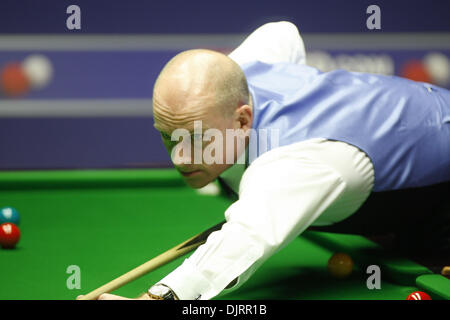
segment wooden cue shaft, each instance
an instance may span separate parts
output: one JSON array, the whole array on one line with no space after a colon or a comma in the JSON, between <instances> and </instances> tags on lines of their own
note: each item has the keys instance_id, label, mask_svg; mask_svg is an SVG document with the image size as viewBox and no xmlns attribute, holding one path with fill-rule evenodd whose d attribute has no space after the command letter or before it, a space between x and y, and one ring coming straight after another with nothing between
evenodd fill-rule
<instances>
[{"instance_id":1,"label":"wooden cue shaft","mask_svg":"<svg viewBox=\"0 0 450 320\"><path fill-rule=\"evenodd\" d=\"M193 237L176 246L128 272L87 294L80 297L78 300L95 300L102 294L111 292L136 279L190 252L206 242L207 237L213 232L219 230L226 221L220 223Z\"/></svg>"}]
</instances>

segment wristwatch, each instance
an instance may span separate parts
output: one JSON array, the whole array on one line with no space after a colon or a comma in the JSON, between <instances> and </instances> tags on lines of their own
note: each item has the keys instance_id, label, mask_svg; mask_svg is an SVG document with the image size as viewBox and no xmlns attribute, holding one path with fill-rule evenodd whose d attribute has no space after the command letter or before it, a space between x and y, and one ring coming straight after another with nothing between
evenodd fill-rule
<instances>
[{"instance_id":1,"label":"wristwatch","mask_svg":"<svg viewBox=\"0 0 450 320\"><path fill-rule=\"evenodd\" d=\"M161 284L156 284L151 287L148 291L148 295L153 299L160 300L179 300L179 299L176 295L168 286Z\"/></svg>"}]
</instances>

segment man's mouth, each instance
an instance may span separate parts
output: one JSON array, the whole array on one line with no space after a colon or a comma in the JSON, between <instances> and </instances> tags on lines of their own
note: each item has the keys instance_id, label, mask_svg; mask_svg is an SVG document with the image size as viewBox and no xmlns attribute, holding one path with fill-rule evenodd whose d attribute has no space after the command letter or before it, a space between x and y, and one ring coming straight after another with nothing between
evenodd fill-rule
<instances>
[{"instance_id":1,"label":"man's mouth","mask_svg":"<svg viewBox=\"0 0 450 320\"><path fill-rule=\"evenodd\" d=\"M202 171L198 170L196 170L194 171L185 172L181 171L179 172L185 177L190 177L200 173Z\"/></svg>"}]
</instances>

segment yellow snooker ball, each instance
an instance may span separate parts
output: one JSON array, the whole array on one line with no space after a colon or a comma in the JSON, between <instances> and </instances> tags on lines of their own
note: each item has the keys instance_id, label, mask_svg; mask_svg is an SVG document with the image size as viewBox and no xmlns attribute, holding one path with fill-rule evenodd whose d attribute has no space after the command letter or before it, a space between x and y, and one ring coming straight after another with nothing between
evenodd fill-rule
<instances>
[{"instance_id":1,"label":"yellow snooker ball","mask_svg":"<svg viewBox=\"0 0 450 320\"><path fill-rule=\"evenodd\" d=\"M328 270L329 272L333 277L341 279L346 278L352 273L353 269L354 263L352 259L348 254L342 253L334 253L328 262Z\"/></svg>"}]
</instances>

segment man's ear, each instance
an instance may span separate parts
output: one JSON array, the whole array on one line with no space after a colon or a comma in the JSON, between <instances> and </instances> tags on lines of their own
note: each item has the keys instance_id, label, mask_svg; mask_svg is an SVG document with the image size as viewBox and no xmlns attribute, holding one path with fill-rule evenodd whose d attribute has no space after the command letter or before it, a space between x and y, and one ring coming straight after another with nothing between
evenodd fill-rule
<instances>
[{"instance_id":1,"label":"man's ear","mask_svg":"<svg viewBox=\"0 0 450 320\"><path fill-rule=\"evenodd\" d=\"M245 131L251 129L252 123L253 118L252 109L249 105L242 105L236 110L237 114L237 119L239 123L239 129L243 129Z\"/></svg>"}]
</instances>

